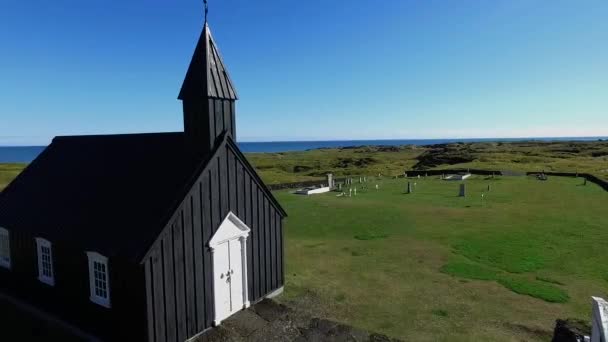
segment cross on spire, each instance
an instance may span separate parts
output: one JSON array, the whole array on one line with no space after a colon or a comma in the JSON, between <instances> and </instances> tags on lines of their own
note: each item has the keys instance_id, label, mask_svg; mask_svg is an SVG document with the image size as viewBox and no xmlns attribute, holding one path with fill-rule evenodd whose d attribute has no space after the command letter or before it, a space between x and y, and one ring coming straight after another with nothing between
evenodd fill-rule
<instances>
[{"instance_id":1,"label":"cross on spire","mask_svg":"<svg viewBox=\"0 0 608 342\"><path fill-rule=\"evenodd\" d=\"M203 0L204 2L204 15L205 23L207 22L208 10L208 2L207 0Z\"/></svg>"}]
</instances>

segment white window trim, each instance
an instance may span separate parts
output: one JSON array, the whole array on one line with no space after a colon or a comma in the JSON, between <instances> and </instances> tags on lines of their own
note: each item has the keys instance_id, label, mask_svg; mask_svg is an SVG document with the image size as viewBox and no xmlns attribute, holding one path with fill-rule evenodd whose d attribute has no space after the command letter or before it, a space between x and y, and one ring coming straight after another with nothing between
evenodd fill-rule
<instances>
[{"instance_id":1,"label":"white window trim","mask_svg":"<svg viewBox=\"0 0 608 342\"><path fill-rule=\"evenodd\" d=\"M111 308L110 278L109 271L108 262L108 258L96 252L88 251L86 253L88 257L89 273L90 295L90 300L94 303L107 308ZM107 298L100 297L95 294L95 283L94 266L94 262L100 263L105 265L106 279L106 288Z\"/></svg>"},{"instance_id":2,"label":"white window trim","mask_svg":"<svg viewBox=\"0 0 608 342\"><path fill-rule=\"evenodd\" d=\"M41 282L51 286L55 286L54 274L53 255L52 246L51 242L43 238L37 237L35 239L37 244L38 266L38 278ZM43 270L42 247L47 247L49 250L50 266L50 270L51 276L44 275Z\"/></svg>"},{"instance_id":3,"label":"white window trim","mask_svg":"<svg viewBox=\"0 0 608 342\"><path fill-rule=\"evenodd\" d=\"M11 268L11 256L10 237L10 233L7 229L0 227L0 236L5 237L7 238L8 244L7 242L8 256L8 260L6 260L0 259L0 266L10 270Z\"/></svg>"}]
</instances>

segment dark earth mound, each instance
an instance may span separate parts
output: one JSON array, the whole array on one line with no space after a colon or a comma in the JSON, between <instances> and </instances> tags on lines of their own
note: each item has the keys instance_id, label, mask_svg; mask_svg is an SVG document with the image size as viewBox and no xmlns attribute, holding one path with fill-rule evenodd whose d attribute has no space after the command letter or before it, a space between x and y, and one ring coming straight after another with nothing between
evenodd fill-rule
<instances>
[{"instance_id":1,"label":"dark earth mound","mask_svg":"<svg viewBox=\"0 0 608 342\"><path fill-rule=\"evenodd\" d=\"M295 165L293 168L293 172L296 173L309 171L313 169L313 167L301 165Z\"/></svg>"},{"instance_id":2,"label":"dark earth mound","mask_svg":"<svg viewBox=\"0 0 608 342\"><path fill-rule=\"evenodd\" d=\"M428 169L442 165L451 165L470 162L476 160L468 144L441 144L439 145L433 145L429 147L430 149L421 154L417 159L419 161L414 166L414 170L423 170Z\"/></svg>"},{"instance_id":3,"label":"dark earth mound","mask_svg":"<svg viewBox=\"0 0 608 342\"><path fill-rule=\"evenodd\" d=\"M334 163L333 167L339 168L360 167L364 167L369 165L379 163L376 159L368 157L364 157L362 158L340 158Z\"/></svg>"}]
</instances>

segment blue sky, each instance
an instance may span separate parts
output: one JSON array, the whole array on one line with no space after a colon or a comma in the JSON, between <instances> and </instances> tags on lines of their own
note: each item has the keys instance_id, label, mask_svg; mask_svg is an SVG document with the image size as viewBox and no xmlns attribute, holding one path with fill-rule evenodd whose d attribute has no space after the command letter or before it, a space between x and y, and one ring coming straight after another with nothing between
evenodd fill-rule
<instances>
[{"instance_id":1,"label":"blue sky","mask_svg":"<svg viewBox=\"0 0 608 342\"><path fill-rule=\"evenodd\" d=\"M607 136L608 128L608 0L496 0L490 1L382 0L210 0L210 26L241 97L237 105L237 139L243 141L352 139L566 136ZM202 26L202 0L53 0L3 0L0 4L0 145L47 144L54 135L174 131L182 129L181 104L176 98Z\"/></svg>"}]
</instances>

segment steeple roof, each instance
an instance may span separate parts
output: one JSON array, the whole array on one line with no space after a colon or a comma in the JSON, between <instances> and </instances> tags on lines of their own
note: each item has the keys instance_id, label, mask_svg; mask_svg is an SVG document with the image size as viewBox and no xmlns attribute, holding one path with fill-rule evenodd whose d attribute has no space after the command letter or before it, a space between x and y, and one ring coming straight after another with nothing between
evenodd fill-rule
<instances>
[{"instance_id":1,"label":"steeple roof","mask_svg":"<svg viewBox=\"0 0 608 342\"><path fill-rule=\"evenodd\" d=\"M178 99L182 100L189 99L214 98L218 99L237 100L238 96L235 88L226 69L221 56L210 32L209 26L206 22L203 31L197 45L179 95Z\"/></svg>"}]
</instances>

